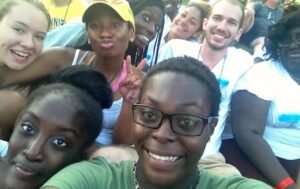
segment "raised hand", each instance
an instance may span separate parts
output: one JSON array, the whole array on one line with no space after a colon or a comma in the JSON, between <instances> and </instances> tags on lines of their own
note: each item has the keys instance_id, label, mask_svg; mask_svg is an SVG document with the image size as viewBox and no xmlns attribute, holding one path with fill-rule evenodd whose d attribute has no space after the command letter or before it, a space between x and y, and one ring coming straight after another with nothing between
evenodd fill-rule
<instances>
[{"instance_id":1,"label":"raised hand","mask_svg":"<svg viewBox=\"0 0 300 189\"><path fill-rule=\"evenodd\" d=\"M127 56L126 59L126 66L127 76L124 80L120 82L119 91L123 98L131 103L135 103L137 100L140 90L141 85L144 78L144 74L142 71L143 68L146 63L146 59L141 60L137 67L133 67L131 64L131 56Z\"/></svg>"}]
</instances>

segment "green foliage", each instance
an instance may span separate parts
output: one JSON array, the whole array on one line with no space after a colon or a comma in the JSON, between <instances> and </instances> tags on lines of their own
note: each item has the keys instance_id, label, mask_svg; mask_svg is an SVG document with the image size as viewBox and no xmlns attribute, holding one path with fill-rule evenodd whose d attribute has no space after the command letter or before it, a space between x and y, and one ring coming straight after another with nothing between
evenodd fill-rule
<instances>
[{"instance_id":1,"label":"green foliage","mask_svg":"<svg viewBox=\"0 0 300 189\"><path fill-rule=\"evenodd\" d=\"M190 0L182 0L182 3L180 4L187 5L189 1Z\"/></svg>"}]
</instances>

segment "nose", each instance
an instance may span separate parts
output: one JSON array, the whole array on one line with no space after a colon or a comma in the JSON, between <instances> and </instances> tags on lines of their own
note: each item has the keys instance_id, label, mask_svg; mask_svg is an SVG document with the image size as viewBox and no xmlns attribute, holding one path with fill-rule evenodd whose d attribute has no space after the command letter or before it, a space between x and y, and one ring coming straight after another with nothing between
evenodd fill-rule
<instances>
[{"instance_id":1,"label":"nose","mask_svg":"<svg viewBox=\"0 0 300 189\"><path fill-rule=\"evenodd\" d=\"M154 138L161 143L164 143L175 142L177 138L177 135L172 131L171 126L171 119L169 117L165 117L162 121L159 127L160 128L155 129L153 134L153 138Z\"/></svg>"},{"instance_id":2,"label":"nose","mask_svg":"<svg viewBox=\"0 0 300 189\"><path fill-rule=\"evenodd\" d=\"M147 28L148 34L151 40L152 39L155 37L156 33L156 28L155 23L150 23Z\"/></svg>"},{"instance_id":3,"label":"nose","mask_svg":"<svg viewBox=\"0 0 300 189\"><path fill-rule=\"evenodd\" d=\"M222 21L218 23L217 28L222 31L225 31L227 24L225 19L222 20Z\"/></svg>"},{"instance_id":4,"label":"nose","mask_svg":"<svg viewBox=\"0 0 300 189\"><path fill-rule=\"evenodd\" d=\"M20 41L21 46L22 46L28 49L33 49L35 47L34 36L31 34L29 33L25 35L22 37L21 43Z\"/></svg>"},{"instance_id":5,"label":"nose","mask_svg":"<svg viewBox=\"0 0 300 189\"><path fill-rule=\"evenodd\" d=\"M112 35L111 30L109 25L105 24L106 25L103 25L99 28L98 33L98 37L103 38L110 38Z\"/></svg>"},{"instance_id":6,"label":"nose","mask_svg":"<svg viewBox=\"0 0 300 189\"><path fill-rule=\"evenodd\" d=\"M186 18L181 18L181 23L184 28L188 27L188 24L190 21L188 17L184 17Z\"/></svg>"},{"instance_id":7,"label":"nose","mask_svg":"<svg viewBox=\"0 0 300 189\"><path fill-rule=\"evenodd\" d=\"M35 139L29 143L26 149L24 149L23 153L26 158L30 161L35 162L39 162L43 160L44 156L44 142L40 140L38 139L40 138L37 138Z\"/></svg>"}]
</instances>

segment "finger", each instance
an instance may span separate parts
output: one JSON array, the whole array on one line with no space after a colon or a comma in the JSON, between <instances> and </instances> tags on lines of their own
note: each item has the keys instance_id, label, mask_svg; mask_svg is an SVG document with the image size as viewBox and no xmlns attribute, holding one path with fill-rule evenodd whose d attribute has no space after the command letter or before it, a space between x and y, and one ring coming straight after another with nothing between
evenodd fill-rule
<instances>
[{"instance_id":1,"label":"finger","mask_svg":"<svg viewBox=\"0 0 300 189\"><path fill-rule=\"evenodd\" d=\"M140 62L136 68L136 70L140 72L140 70L141 72L144 67L146 63L146 58L143 58Z\"/></svg>"},{"instance_id":2,"label":"finger","mask_svg":"<svg viewBox=\"0 0 300 189\"><path fill-rule=\"evenodd\" d=\"M132 73L131 59L131 57L129 54L126 58L126 70L128 74L131 73Z\"/></svg>"}]
</instances>

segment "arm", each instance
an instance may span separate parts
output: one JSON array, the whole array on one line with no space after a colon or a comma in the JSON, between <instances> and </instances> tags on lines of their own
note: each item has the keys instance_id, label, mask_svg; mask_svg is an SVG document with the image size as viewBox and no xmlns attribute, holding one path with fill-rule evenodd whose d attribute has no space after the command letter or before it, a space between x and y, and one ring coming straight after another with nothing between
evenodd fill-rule
<instances>
[{"instance_id":1,"label":"arm","mask_svg":"<svg viewBox=\"0 0 300 189\"><path fill-rule=\"evenodd\" d=\"M115 125L115 127L113 137L113 143L116 144L127 144L129 145L133 143L133 139L132 132L133 121L131 109L132 105L131 103L124 99L123 102L121 110L120 115Z\"/></svg>"},{"instance_id":2,"label":"arm","mask_svg":"<svg viewBox=\"0 0 300 189\"><path fill-rule=\"evenodd\" d=\"M123 102L121 110L120 115L115 125L113 140L113 143L118 144L132 144L133 140L132 133L132 127L133 123L132 112L131 107L132 109L132 104L137 102L140 89L144 75L142 71L143 68L146 63L146 60L144 59L140 62L136 68L132 67L130 61L131 63L131 58L127 56L126 60L127 66L127 78L123 81L121 82L120 87L120 92L123 98Z\"/></svg>"},{"instance_id":3,"label":"arm","mask_svg":"<svg viewBox=\"0 0 300 189\"><path fill-rule=\"evenodd\" d=\"M12 84L18 84L27 82L38 79L49 74L50 73L61 68L71 64L72 59L74 55L74 49L60 48L54 48L46 51L41 54L36 60L23 70L19 71L11 70L6 67L1 67L0 70L1 79L0 80L0 87L3 87Z\"/></svg>"},{"instance_id":4,"label":"arm","mask_svg":"<svg viewBox=\"0 0 300 189\"><path fill-rule=\"evenodd\" d=\"M66 47L70 47L75 48L80 46L84 44L88 41L88 38L86 30L85 25L84 23L78 21L74 21L54 29L48 32L46 37L44 41L44 49L47 49L51 47L57 46Z\"/></svg>"},{"instance_id":5,"label":"arm","mask_svg":"<svg viewBox=\"0 0 300 189\"><path fill-rule=\"evenodd\" d=\"M264 131L268 112L270 105L270 101L265 101L246 91L239 91L233 95L231 103L231 109L232 129L235 137L241 149L255 166L269 179L273 186L275 186L282 180L289 176L278 160L275 156L267 142L262 138ZM295 188L295 186L290 186L289 188Z\"/></svg>"}]
</instances>

